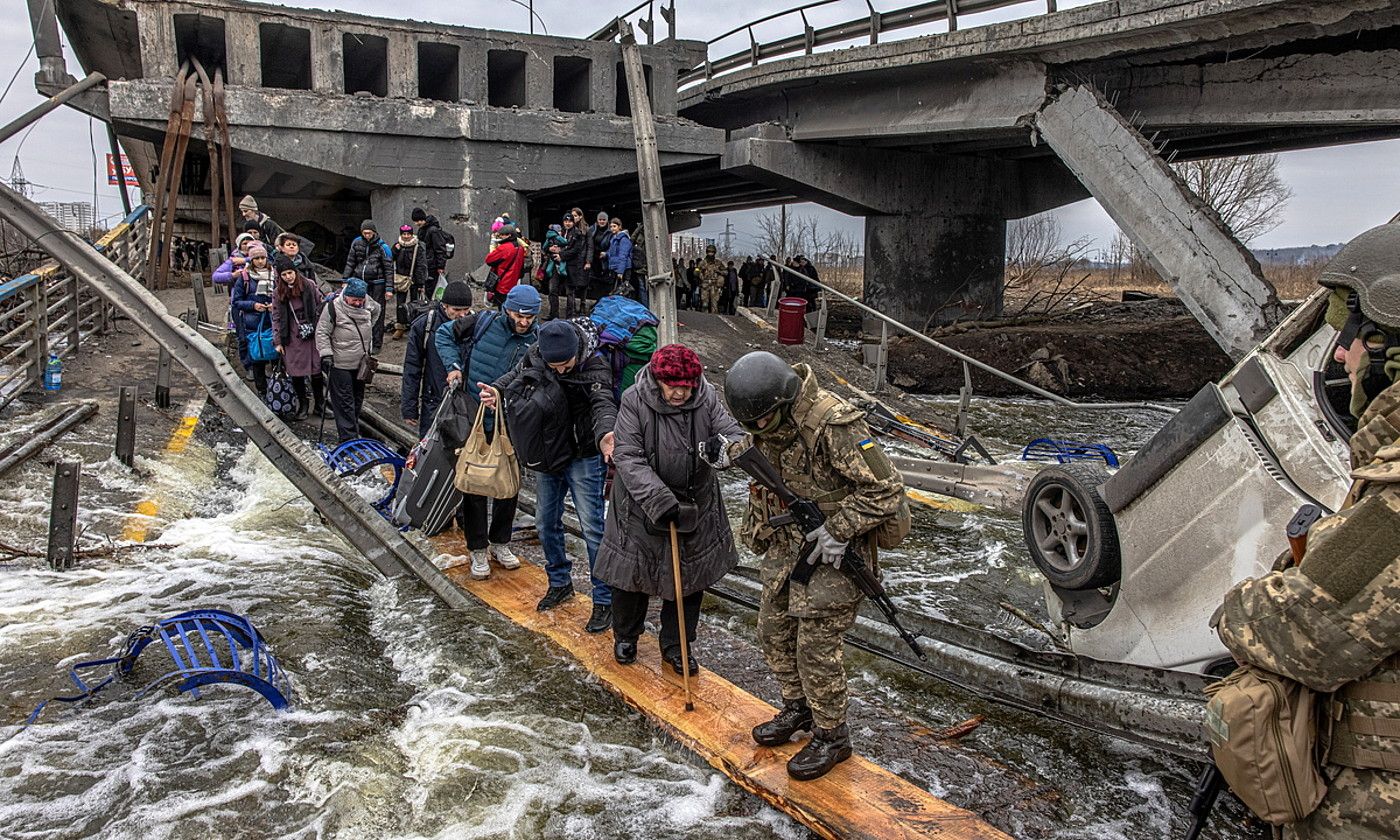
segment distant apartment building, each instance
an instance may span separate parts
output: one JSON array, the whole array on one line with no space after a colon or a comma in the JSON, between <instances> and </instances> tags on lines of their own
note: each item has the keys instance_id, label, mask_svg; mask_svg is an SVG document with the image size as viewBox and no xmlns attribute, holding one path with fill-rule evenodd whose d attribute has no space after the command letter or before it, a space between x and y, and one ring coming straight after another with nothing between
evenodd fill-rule
<instances>
[{"instance_id":1,"label":"distant apartment building","mask_svg":"<svg viewBox=\"0 0 1400 840\"><path fill-rule=\"evenodd\" d=\"M62 227L79 235L86 237L90 235L95 221L93 206L90 202L41 202L40 207L48 214L57 220Z\"/></svg>"},{"instance_id":2,"label":"distant apartment building","mask_svg":"<svg viewBox=\"0 0 1400 840\"><path fill-rule=\"evenodd\" d=\"M692 235L680 234L672 234L671 241L673 258L684 260L703 258L707 246L716 245L716 240Z\"/></svg>"}]
</instances>

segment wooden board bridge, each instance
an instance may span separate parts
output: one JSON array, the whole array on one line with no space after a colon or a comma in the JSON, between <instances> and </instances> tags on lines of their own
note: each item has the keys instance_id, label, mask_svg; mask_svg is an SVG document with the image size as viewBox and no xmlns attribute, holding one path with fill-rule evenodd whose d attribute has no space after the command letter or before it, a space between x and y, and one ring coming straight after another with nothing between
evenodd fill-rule
<instances>
[{"instance_id":1,"label":"wooden board bridge","mask_svg":"<svg viewBox=\"0 0 1400 840\"><path fill-rule=\"evenodd\" d=\"M836 840L898 840L924 838L947 840L1008 840L1008 836L970 812L946 802L857 754L820 779L808 782L793 782L786 773L786 761L802 747L802 741L771 749L754 744L749 734L753 726L773 716L775 708L705 668L691 683L696 709L686 713L681 678L663 664L654 645L639 645L636 663L624 666L613 660L611 634L590 635L582 630L592 605L586 597L577 597L555 609L540 613L534 606L548 586L544 570L526 560L517 571L495 569L486 581L471 580L467 563L446 572L455 583L521 627L550 640L598 678L601 684L734 782L789 815L821 837ZM439 551L456 555L467 553L459 533L432 538Z\"/></svg>"}]
</instances>

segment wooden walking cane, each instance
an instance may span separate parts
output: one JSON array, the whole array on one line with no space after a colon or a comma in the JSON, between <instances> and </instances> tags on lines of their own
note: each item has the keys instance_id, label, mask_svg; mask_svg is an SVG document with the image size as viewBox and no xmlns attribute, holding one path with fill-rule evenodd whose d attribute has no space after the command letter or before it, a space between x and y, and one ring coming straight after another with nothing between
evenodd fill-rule
<instances>
[{"instance_id":1,"label":"wooden walking cane","mask_svg":"<svg viewBox=\"0 0 1400 840\"><path fill-rule=\"evenodd\" d=\"M689 681L689 665L688 644L682 590L678 534L676 524L673 520L669 525L676 607L680 633L681 653L681 670L685 695L685 711L694 711Z\"/></svg>"}]
</instances>

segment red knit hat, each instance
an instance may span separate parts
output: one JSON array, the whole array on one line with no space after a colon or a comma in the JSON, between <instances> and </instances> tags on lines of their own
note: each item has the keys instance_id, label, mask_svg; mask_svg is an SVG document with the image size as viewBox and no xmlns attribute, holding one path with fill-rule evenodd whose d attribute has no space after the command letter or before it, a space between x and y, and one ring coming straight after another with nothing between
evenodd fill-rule
<instances>
[{"instance_id":1,"label":"red knit hat","mask_svg":"<svg viewBox=\"0 0 1400 840\"><path fill-rule=\"evenodd\" d=\"M696 386L703 374L703 368L697 355L694 351L682 344L669 344L654 352L650 362L650 368L655 379L659 382L673 386Z\"/></svg>"}]
</instances>

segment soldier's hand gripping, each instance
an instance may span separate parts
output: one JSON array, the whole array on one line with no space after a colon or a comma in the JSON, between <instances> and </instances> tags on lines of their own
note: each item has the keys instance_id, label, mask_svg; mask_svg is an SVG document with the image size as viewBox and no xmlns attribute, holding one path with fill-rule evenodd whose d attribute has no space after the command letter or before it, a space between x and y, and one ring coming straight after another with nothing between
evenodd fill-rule
<instances>
[{"instance_id":1,"label":"soldier's hand gripping","mask_svg":"<svg viewBox=\"0 0 1400 840\"><path fill-rule=\"evenodd\" d=\"M808 562L814 564L819 560L831 565L838 570L846 551L847 543L836 540L828 531L824 523L815 530L805 535L806 542L816 542L816 549L808 556Z\"/></svg>"}]
</instances>

